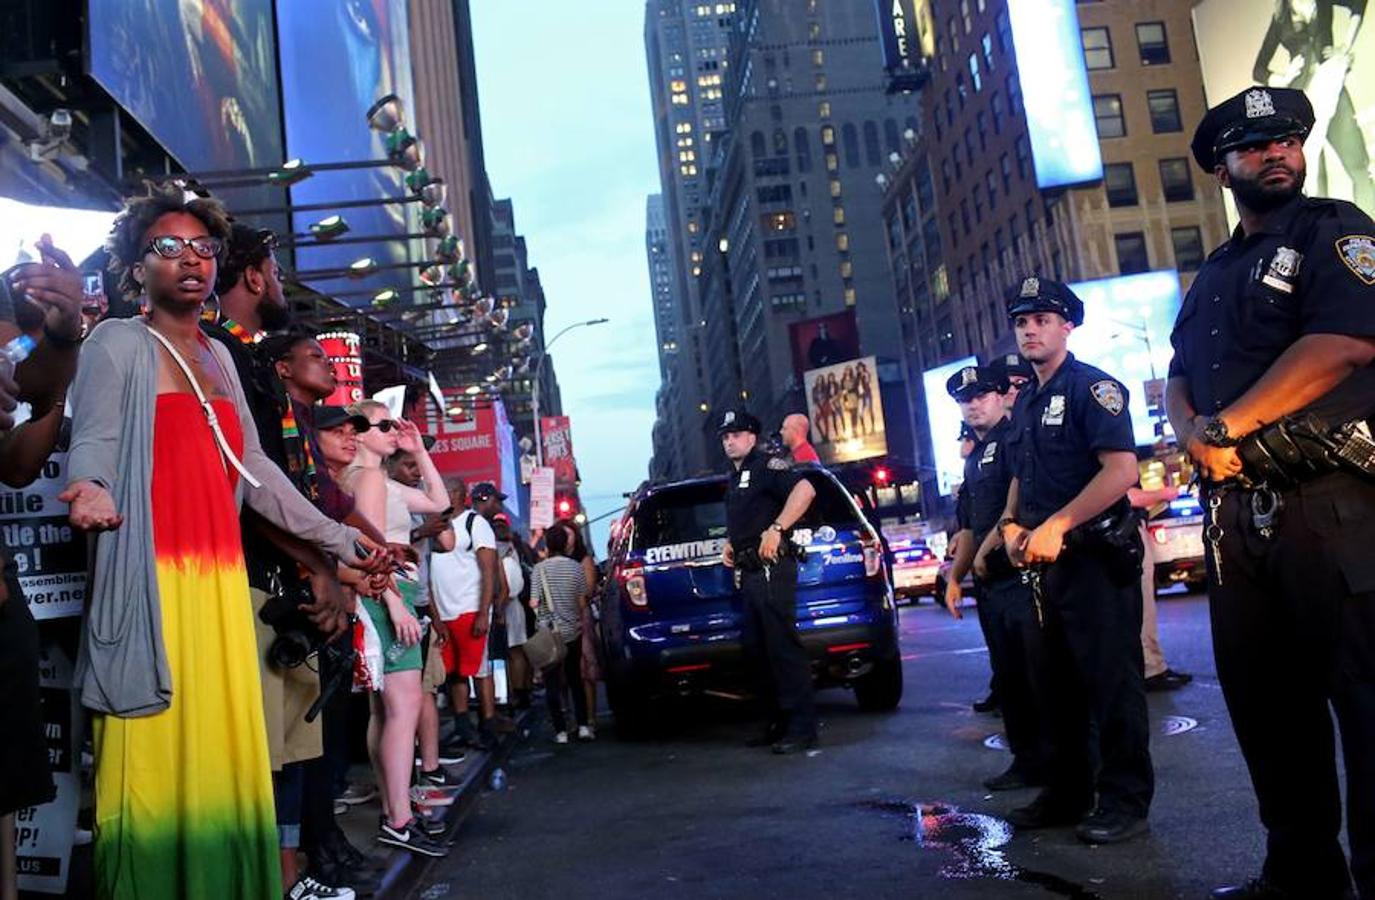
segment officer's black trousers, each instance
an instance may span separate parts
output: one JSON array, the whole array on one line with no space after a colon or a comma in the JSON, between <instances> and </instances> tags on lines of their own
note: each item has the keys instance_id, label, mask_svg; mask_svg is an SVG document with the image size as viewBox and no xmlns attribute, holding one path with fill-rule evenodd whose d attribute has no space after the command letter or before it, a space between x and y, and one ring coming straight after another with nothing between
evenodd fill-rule
<instances>
[{"instance_id":1,"label":"officer's black trousers","mask_svg":"<svg viewBox=\"0 0 1375 900\"><path fill-rule=\"evenodd\" d=\"M770 707L775 720L785 725L789 734L807 736L815 734L816 726L810 659L801 642L796 625L797 563L789 558L763 571L741 571L741 592L743 600L741 640L747 663L754 672L760 690Z\"/></svg>"},{"instance_id":2,"label":"officer's black trousers","mask_svg":"<svg viewBox=\"0 0 1375 900\"><path fill-rule=\"evenodd\" d=\"M1065 803L1090 805L1096 788L1098 808L1145 817L1154 791L1141 643L1142 607L1139 573L1124 587L1113 581L1101 555L1092 549L1067 550L1043 572L1043 636L1045 644L1045 686L1050 698L1048 719L1054 755L1047 790Z\"/></svg>"},{"instance_id":3,"label":"officer's black trousers","mask_svg":"<svg viewBox=\"0 0 1375 900\"><path fill-rule=\"evenodd\" d=\"M1257 794L1261 819L1267 831L1266 876L1302 897L1338 896L1349 883L1339 836L1342 818L1332 719L1334 711L1340 730L1347 780L1347 821L1353 873L1361 898L1375 898L1375 485L1336 473L1287 493L1276 532L1267 541L1253 527L1249 493L1225 492L1219 511L1221 583L1209 554L1209 588L1215 659L1224 697Z\"/></svg>"},{"instance_id":4,"label":"officer's black trousers","mask_svg":"<svg viewBox=\"0 0 1375 900\"><path fill-rule=\"evenodd\" d=\"M994 680L998 687L1006 736L1017 767L1028 775L1042 776L1050 759L1050 747L1045 726L1044 710L1048 701L1042 674L1045 670L1044 643L1035 617L1030 589L1015 576L978 584L977 612L988 644Z\"/></svg>"}]
</instances>

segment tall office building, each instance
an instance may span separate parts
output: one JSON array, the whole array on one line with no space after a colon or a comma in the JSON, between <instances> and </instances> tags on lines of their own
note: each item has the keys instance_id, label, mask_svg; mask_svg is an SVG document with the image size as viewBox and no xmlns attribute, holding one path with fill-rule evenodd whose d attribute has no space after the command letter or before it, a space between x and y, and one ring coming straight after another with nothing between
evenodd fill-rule
<instances>
[{"instance_id":1,"label":"tall office building","mask_svg":"<svg viewBox=\"0 0 1375 900\"><path fill-rule=\"evenodd\" d=\"M728 55L727 132L713 151L703 267L698 282L707 398L696 418L697 438L711 447L715 410L743 399L772 428L789 412L805 410L802 371L813 366L793 346L793 328L824 316L853 314L857 339L850 355L877 356L885 409L895 412L907 406L899 322L883 233L882 194L875 183L902 145L904 131L919 131L915 95L888 93L875 10L871 4L750 0L737 5L738 23ZM888 433L889 457L900 461L910 456L910 428L899 427L904 416L894 416Z\"/></svg>"},{"instance_id":2,"label":"tall office building","mask_svg":"<svg viewBox=\"0 0 1375 900\"><path fill-rule=\"evenodd\" d=\"M516 357L514 368L501 391L508 417L518 436L534 437L533 400L535 371L540 369L539 402L541 416L561 415L561 398L552 358L546 359L541 370L538 363L545 344L544 323L546 301L537 269L530 266L526 240L517 232L512 201L508 198L490 200L492 263L491 275L484 285L493 298L496 309L505 309L510 317L502 335L509 336L526 324L532 329L532 337L524 349L510 354ZM494 353L493 365L501 360ZM522 360L529 360L522 371Z\"/></svg>"},{"instance_id":3,"label":"tall office building","mask_svg":"<svg viewBox=\"0 0 1375 900\"><path fill-rule=\"evenodd\" d=\"M679 304L676 289L672 239L668 229L662 194L654 194L647 197L645 239L661 378L666 377L667 361L678 351L679 329L677 318Z\"/></svg>"},{"instance_id":4,"label":"tall office building","mask_svg":"<svg viewBox=\"0 0 1375 900\"><path fill-rule=\"evenodd\" d=\"M1029 66L1064 66L1051 59L1019 60L1007 0L962 0L937 5L935 56L923 106L928 129L903 149L903 160L886 185L883 210L895 290L902 313L908 370L917 373L971 354L983 358L1016 348L1005 313L1004 293L1023 276L1037 271L1070 282L1174 268L1186 290L1207 252L1226 237L1226 223L1217 188L1195 170L1187 148L1193 127L1206 110L1188 5L1119 1L1051 4L1077 17L1103 169L1102 182L1044 190L1039 187L1022 80L1041 76ZM928 434L923 397L913 402L921 464L930 466L932 440L953 440L953 436Z\"/></svg>"},{"instance_id":5,"label":"tall office building","mask_svg":"<svg viewBox=\"0 0 1375 900\"><path fill-rule=\"evenodd\" d=\"M662 376L659 436L654 446L673 461L669 468L661 458L652 465L675 476L700 471L708 465L707 449L694 432L705 395L705 373L699 361L702 338L696 283L704 257L703 206L706 197L709 162L726 129L725 88L728 65L727 52L735 19L736 3L683 0L647 0L645 10L645 38L670 264L675 341L670 351L660 350ZM695 427L691 433L683 429L688 423Z\"/></svg>"}]
</instances>

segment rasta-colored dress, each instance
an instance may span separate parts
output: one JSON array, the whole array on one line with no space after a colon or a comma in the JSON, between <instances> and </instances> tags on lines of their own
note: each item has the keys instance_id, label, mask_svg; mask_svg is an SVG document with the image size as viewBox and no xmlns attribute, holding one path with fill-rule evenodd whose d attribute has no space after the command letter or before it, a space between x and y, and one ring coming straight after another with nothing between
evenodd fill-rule
<instances>
[{"instance_id":1,"label":"rasta-colored dress","mask_svg":"<svg viewBox=\"0 0 1375 900\"><path fill-rule=\"evenodd\" d=\"M174 689L169 709L147 717L95 716L96 784L96 876L98 897L149 900L180 898L267 898L281 895L278 844L254 630L231 467L228 474L198 401L188 393L166 393L156 397L151 496L157 576L164 641ZM215 399L219 422L236 454L242 453L243 433L233 402Z\"/></svg>"}]
</instances>

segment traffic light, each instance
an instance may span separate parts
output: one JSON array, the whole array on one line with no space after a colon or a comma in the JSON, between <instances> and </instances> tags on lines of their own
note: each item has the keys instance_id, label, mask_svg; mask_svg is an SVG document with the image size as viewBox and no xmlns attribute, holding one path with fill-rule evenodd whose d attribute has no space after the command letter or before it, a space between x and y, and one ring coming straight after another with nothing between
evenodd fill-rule
<instances>
[{"instance_id":1,"label":"traffic light","mask_svg":"<svg viewBox=\"0 0 1375 900\"><path fill-rule=\"evenodd\" d=\"M891 480L891 472L887 467L879 466L873 470L873 478L874 484L878 487L883 488L888 486Z\"/></svg>"},{"instance_id":2,"label":"traffic light","mask_svg":"<svg viewBox=\"0 0 1375 900\"><path fill-rule=\"evenodd\" d=\"M565 519L572 516L575 509L575 505L571 499L567 497L559 497L556 502L556 516L560 519Z\"/></svg>"}]
</instances>

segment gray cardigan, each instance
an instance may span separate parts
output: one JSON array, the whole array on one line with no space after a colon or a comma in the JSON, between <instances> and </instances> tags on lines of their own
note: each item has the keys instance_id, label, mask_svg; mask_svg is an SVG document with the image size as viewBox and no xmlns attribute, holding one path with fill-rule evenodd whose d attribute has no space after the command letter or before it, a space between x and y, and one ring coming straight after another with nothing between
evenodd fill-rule
<instances>
[{"instance_id":1,"label":"gray cardigan","mask_svg":"<svg viewBox=\"0 0 1375 900\"><path fill-rule=\"evenodd\" d=\"M69 483L93 481L107 487L124 521L119 529L94 535L87 607L75 677L84 706L94 711L128 717L151 715L169 707L173 689L161 628L154 550L151 488L158 363L157 344L142 319L115 319L100 324L85 341L71 393L73 423L69 462ZM349 562L356 559L353 548L359 532L325 517L295 489L281 469L262 453L250 411L229 351L216 341L209 342L225 373L243 428L245 466L263 486L257 490L240 480L236 489L236 504L245 502L271 523Z\"/></svg>"}]
</instances>

